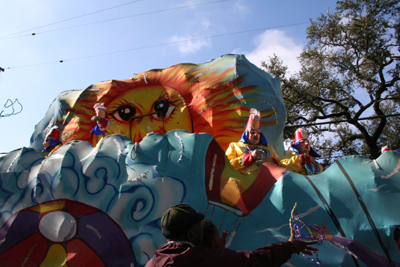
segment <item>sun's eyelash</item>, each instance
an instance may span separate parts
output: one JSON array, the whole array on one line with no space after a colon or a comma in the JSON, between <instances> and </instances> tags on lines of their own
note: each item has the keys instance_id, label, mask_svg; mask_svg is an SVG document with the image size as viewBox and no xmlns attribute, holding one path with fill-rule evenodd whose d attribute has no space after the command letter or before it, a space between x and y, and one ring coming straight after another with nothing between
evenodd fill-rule
<instances>
[{"instance_id":1,"label":"sun's eyelash","mask_svg":"<svg viewBox=\"0 0 400 267\"><path fill-rule=\"evenodd\" d=\"M113 111L120 107L120 106L127 105L132 105L131 103L124 99L121 99L119 100L108 107L109 110Z\"/></svg>"}]
</instances>

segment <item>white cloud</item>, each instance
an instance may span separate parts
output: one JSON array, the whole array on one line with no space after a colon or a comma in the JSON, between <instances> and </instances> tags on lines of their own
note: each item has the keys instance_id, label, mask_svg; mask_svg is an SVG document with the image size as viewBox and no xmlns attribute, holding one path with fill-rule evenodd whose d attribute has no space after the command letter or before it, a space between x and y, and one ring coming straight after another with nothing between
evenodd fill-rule
<instances>
[{"instance_id":1,"label":"white cloud","mask_svg":"<svg viewBox=\"0 0 400 267\"><path fill-rule=\"evenodd\" d=\"M189 35L182 36L176 35L172 36L168 41L170 43L175 43L179 50L183 55L194 54L198 51L205 47L210 47L212 43L210 38L206 38L202 39L202 36L207 36L208 31L211 25L212 25L211 21L207 18L203 16L199 16L199 17L191 22L190 28L196 28L196 32L195 36Z\"/></svg>"},{"instance_id":2,"label":"white cloud","mask_svg":"<svg viewBox=\"0 0 400 267\"><path fill-rule=\"evenodd\" d=\"M278 30L268 30L263 33L255 38L253 42L256 46L254 50L245 54L247 59L257 66L261 66L261 61L266 61L275 54L283 61L284 65L288 66L288 71L292 74L300 70L300 64L297 59L302 51L303 45L299 43L295 43L293 39L285 34L285 32Z\"/></svg>"},{"instance_id":3,"label":"white cloud","mask_svg":"<svg viewBox=\"0 0 400 267\"><path fill-rule=\"evenodd\" d=\"M200 24L203 26L202 29L204 31L208 30L209 28L212 24L210 20L208 18L202 17L200 20Z\"/></svg>"},{"instance_id":4,"label":"white cloud","mask_svg":"<svg viewBox=\"0 0 400 267\"><path fill-rule=\"evenodd\" d=\"M245 6L239 1L237 1L236 3L235 1L234 8L234 12L237 13L244 15L249 13L249 8Z\"/></svg>"},{"instance_id":5,"label":"white cloud","mask_svg":"<svg viewBox=\"0 0 400 267\"><path fill-rule=\"evenodd\" d=\"M184 37L173 35L168 42L173 43L177 43L174 45L176 45L181 53L185 55L189 54L193 54L200 50L204 47L210 47L211 43L210 39L196 39L190 36ZM187 40L189 41L184 41Z\"/></svg>"}]
</instances>

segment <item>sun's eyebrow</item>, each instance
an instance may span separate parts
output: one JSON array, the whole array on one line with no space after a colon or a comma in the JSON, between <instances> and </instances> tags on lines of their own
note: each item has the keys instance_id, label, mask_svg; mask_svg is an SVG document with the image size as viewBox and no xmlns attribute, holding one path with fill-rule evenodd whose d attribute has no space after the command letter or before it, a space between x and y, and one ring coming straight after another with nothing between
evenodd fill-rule
<instances>
[{"instance_id":1,"label":"sun's eyebrow","mask_svg":"<svg viewBox=\"0 0 400 267\"><path fill-rule=\"evenodd\" d=\"M132 99L131 103L136 105L140 107L142 110L144 108L140 103L133 100Z\"/></svg>"}]
</instances>

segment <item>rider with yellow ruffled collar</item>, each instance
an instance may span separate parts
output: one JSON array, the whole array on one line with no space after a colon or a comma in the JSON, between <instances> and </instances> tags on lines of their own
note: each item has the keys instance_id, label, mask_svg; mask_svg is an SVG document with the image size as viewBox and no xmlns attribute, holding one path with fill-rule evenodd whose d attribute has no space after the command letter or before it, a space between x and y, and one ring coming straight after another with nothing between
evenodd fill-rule
<instances>
[{"instance_id":1,"label":"rider with yellow ruffled collar","mask_svg":"<svg viewBox=\"0 0 400 267\"><path fill-rule=\"evenodd\" d=\"M308 139L308 135L303 128L296 129L294 143L292 144L293 152L286 153L283 157L281 161L281 167L287 168L288 170L299 173L305 175L314 175L323 172L323 167L316 161L316 157L320 157L320 155L313 150Z\"/></svg>"},{"instance_id":2,"label":"rider with yellow ruffled collar","mask_svg":"<svg viewBox=\"0 0 400 267\"><path fill-rule=\"evenodd\" d=\"M279 157L272 146L268 144L267 140L261 132L260 116L260 112L252 108L250 111L250 115L244 132L239 142L232 142L229 146L226 152L226 155L234 168L244 173L249 174L256 170L265 163L270 162L279 165Z\"/></svg>"}]
</instances>

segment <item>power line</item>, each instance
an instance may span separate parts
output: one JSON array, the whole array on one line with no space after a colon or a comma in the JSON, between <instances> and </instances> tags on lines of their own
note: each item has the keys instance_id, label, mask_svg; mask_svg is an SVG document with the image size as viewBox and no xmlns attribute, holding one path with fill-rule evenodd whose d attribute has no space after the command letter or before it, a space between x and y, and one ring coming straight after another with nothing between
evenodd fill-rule
<instances>
[{"instance_id":1,"label":"power line","mask_svg":"<svg viewBox=\"0 0 400 267\"><path fill-rule=\"evenodd\" d=\"M26 32L41 28L42 28L53 25L68 21L87 16L113 9L123 6L135 3L140 1L142 0L135 0L137 1L133 1L123 4L122 4L108 8L92 12L78 16L73 17L68 19L66 19L59 21L36 27L31 29L26 30L11 34L3 36L0 37L0 39L11 36Z\"/></svg>"},{"instance_id":2,"label":"power line","mask_svg":"<svg viewBox=\"0 0 400 267\"><path fill-rule=\"evenodd\" d=\"M231 1L229 0L220 0L218 1L211 2L196 4L188 5L179 7L160 10L143 13L127 16L126 16L110 19L94 22L77 25L51 30L39 32L17 36L6 38L0 37L0 41L1 40L24 37L30 36L34 36L47 33L59 31L86 26L91 25L108 22L113 21L130 18L142 16L147 15L160 13L164 12L177 10L187 8L198 6L213 4L222 2Z\"/></svg>"},{"instance_id":3,"label":"power line","mask_svg":"<svg viewBox=\"0 0 400 267\"><path fill-rule=\"evenodd\" d=\"M335 124L343 122L355 121L366 120L377 119L381 118L390 117L400 116L400 114L387 114L389 115L384 115L367 117L359 118L348 120L339 120L326 122L314 123L305 124L293 125L288 125L284 127L286 128L301 127L312 126L328 124Z\"/></svg>"},{"instance_id":4,"label":"power line","mask_svg":"<svg viewBox=\"0 0 400 267\"><path fill-rule=\"evenodd\" d=\"M156 47L168 45L193 41L206 39L210 39L220 37L233 35L246 33L266 30L287 27L296 26L305 24L309 24L311 22L302 22L272 27L267 27L255 29L241 31L229 33L215 35L203 37L187 39L178 41L164 43L145 46L122 50L110 52L99 54L91 55L75 58L68 59L64 59L57 61L27 65L20 66L8 67L5 69L10 69L27 67L43 65L48 64L62 63L68 61L72 61L84 59L89 58L98 57L112 54L121 53L132 51Z\"/></svg>"}]
</instances>

